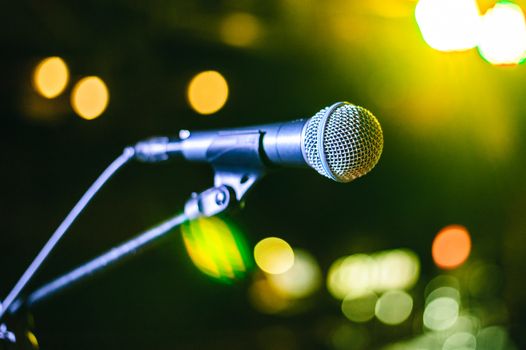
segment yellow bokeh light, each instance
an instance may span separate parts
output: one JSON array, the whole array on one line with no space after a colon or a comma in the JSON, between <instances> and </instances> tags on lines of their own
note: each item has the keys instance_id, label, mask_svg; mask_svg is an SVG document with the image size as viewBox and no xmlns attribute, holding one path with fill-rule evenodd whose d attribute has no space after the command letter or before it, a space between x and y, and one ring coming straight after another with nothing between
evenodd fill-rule
<instances>
[{"instance_id":1,"label":"yellow bokeh light","mask_svg":"<svg viewBox=\"0 0 526 350\"><path fill-rule=\"evenodd\" d=\"M475 0L420 0L417 5L415 11L415 16L422 35L427 44L433 48L440 51L461 51L473 48L477 45L478 36L478 32L480 25L480 15L478 6Z\"/></svg>"},{"instance_id":2,"label":"yellow bokeh light","mask_svg":"<svg viewBox=\"0 0 526 350\"><path fill-rule=\"evenodd\" d=\"M34 349L39 349L39 345L38 341L36 337L31 331L27 331L26 334L27 338L29 342L33 348Z\"/></svg>"},{"instance_id":3,"label":"yellow bokeh light","mask_svg":"<svg viewBox=\"0 0 526 350\"><path fill-rule=\"evenodd\" d=\"M327 287L330 293L337 299L342 299L346 296L351 295L357 296L368 291L381 292L396 289L407 289L413 286L418 279L420 271L420 263L416 254L408 249L397 249L393 250L380 252L371 255L361 254L357 254L341 258L332 264L329 270L327 280Z\"/></svg>"},{"instance_id":4,"label":"yellow bokeh light","mask_svg":"<svg viewBox=\"0 0 526 350\"><path fill-rule=\"evenodd\" d=\"M66 63L59 57L48 57L40 62L35 69L33 75L33 86L38 93L47 98L54 98L61 94L64 90L69 80L69 72Z\"/></svg>"},{"instance_id":5,"label":"yellow bokeh light","mask_svg":"<svg viewBox=\"0 0 526 350\"><path fill-rule=\"evenodd\" d=\"M233 13L224 18L221 24L220 30L221 38L226 43L235 46L248 46L254 43L255 40L260 36L261 28L259 20L253 15L246 13Z\"/></svg>"},{"instance_id":6,"label":"yellow bokeh light","mask_svg":"<svg viewBox=\"0 0 526 350\"><path fill-rule=\"evenodd\" d=\"M378 300L375 307L375 313L378 319L383 323L389 325L396 325L402 323L410 316L413 306L413 299L409 294L403 291L396 290L394 291L389 291L382 295Z\"/></svg>"},{"instance_id":7,"label":"yellow bokeh light","mask_svg":"<svg viewBox=\"0 0 526 350\"><path fill-rule=\"evenodd\" d=\"M222 282L227 282L243 277L248 269L250 263L245 242L240 233L235 230L233 226L216 217L200 218L182 226L183 240L188 253L192 261L196 266L200 270L207 275Z\"/></svg>"},{"instance_id":8,"label":"yellow bokeh light","mask_svg":"<svg viewBox=\"0 0 526 350\"><path fill-rule=\"evenodd\" d=\"M482 17L481 34L478 47L480 53L483 58L492 64L499 65L517 64L522 62L526 57L526 25L523 11L519 5L513 3L504 1L498 3L492 8Z\"/></svg>"},{"instance_id":9,"label":"yellow bokeh light","mask_svg":"<svg viewBox=\"0 0 526 350\"><path fill-rule=\"evenodd\" d=\"M347 296L342 302L341 308L344 315L350 320L356 322L364 322L368 321L374 317L375 313L375 306L377 302L377 298L376 294L370 291L368 291L359 296Z\"/></svg>"},{"instance_id":10,"label":"yellow bokeh light","mask_svg":"<svg viewBox=\"0 0 526 350\"><path fill-rule=\"evenodd\" d=\"M316 291L321 286L321 271L314 257L307 252L299 249L294 249L294 262L291 268L285 272L280 274L273 274L268 276L268 280L274 289L289 298L304 298Z\"/></svg>"},{"instance_id":11,"label":"yellow bokeh light","mask_svg":"<svg viewBox=\"0 0 526 350\"><path fill-rule=\"evenodd\" d=\"M254 308L265 314L276 314L287 310L291 305L291 301L276 291L270 284L266 278L261 278L253 282L249 289L249 299Z\"/></svg>"},{"instance_id":12,"label":"yellow bokeh light","mask_svg":"<svg viewBox=\"0 0 526 350\"><path fill-rule=\"evenodd\" d=\"M78 82L73 89L71 96L71 104L75 112L81 117L88 120L91 120L101 115L107 107L109 100L109 93L105 83L98 77L94 76L90 76L82 79Z\"/></svg>"},{"instance_id":13,"label":"yellow bokeh light","mask_svg":"<svg viewBox=\"0 0 526 350\"><path fill-rule=\"evenodd\" d=\"M257 243L254 249L254 256L256 263L260 269L269 274L279 274L287 272L294 264L294 253L290 245L282 239L274 237L270 237L264 239Z\"/></svg>"},{"instance_id":14,"label":"yellow bokeh light","mask_svg":"<svg viewBox=\"0 0 526 350\"><path fill-rule=\"evenodd\" d=\"M196 75L190 82L188 86L187 93L188 101L190 105L197 113L206 115L215 113L223 107L227 101L229 92L228 85L224 77L218 71L205 71Z\"/></svg>"}]
</instances>

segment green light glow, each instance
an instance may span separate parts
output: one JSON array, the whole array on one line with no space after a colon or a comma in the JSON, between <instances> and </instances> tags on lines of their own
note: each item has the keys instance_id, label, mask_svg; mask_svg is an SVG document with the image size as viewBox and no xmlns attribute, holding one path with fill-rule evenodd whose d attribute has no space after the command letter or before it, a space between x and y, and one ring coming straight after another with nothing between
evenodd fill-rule
<instances>
[{"instance_id":1,"label":"green light glow","mask_svg":"<svg viewBox=\"0 0 526 350\"><path fill-rule=\"evenodd\" d=\"M190 222L182 226L182 230L183 240L188 253L192 261L201 272L221 282L229 283L235 280L242 278L251 266L251 261L249 257L247 245L241 233L233 226L216 217L210 218L201 218Z\"/></svg>"}]
</instances>

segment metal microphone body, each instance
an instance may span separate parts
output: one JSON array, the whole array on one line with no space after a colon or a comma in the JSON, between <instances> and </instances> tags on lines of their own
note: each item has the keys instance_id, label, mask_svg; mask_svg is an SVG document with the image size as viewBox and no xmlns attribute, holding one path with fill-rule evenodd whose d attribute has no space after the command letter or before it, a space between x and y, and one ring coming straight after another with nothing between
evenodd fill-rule
<instances>
[{"instance_id":1,"label":"metal microphone body","mask_svg":"<svg viewBox=\"0 0 526 350\"><path fill-rule=\"evenodd\" d=\"M375 166L381 154L383 146L383 135L380 125L374 116L364 108L345 102L339 102L321 110L314 117L286 122L221 130L195 131L181 130L177 138L160 137L139 142L135 147L136 157L143 161L153 162L165 160L174 157L180 157L190 161L210 163L217 167L250 168L279 166L312 167L321 174L338 182L348 182L367 173Z\"/></svg>"}]
</instances>

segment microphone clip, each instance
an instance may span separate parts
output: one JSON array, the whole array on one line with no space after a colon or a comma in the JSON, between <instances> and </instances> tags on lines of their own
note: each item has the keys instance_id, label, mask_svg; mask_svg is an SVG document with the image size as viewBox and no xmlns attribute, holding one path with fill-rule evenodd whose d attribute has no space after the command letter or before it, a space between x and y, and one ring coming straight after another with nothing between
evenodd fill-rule
<instances>
[{"instance_id":1,"label":"microphone clip","mask_svg":"<svg viewBox=\"0 0 526 350\"><path fill-rule=\"evenodd\" d=\"M266 171L260 152L262 133L249 131L230 135L225 135L212 144L206 154L214 170L214 186L198 194L194 192L185 205L185 214L188 218L193 219L203 216L208 217L216 215L234 206L242 206L244 198L253 185L265 175Z\"/></svg>"}]
</instances>

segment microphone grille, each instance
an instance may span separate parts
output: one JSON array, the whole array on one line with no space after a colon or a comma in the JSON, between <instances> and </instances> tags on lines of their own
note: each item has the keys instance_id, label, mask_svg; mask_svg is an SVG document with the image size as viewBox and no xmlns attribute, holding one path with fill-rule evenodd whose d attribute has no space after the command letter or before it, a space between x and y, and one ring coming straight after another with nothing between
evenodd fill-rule
<instances>
[{"instance_id":1,"label":"microphone grille","mask_svg":"<svg viewBox=\"0 0 526 350\"><path fill-rule=\"evenodd\" d=\"M305 127L302 148L305 158L309 165L321 174L338 182L349 182L368 173L377 163L383 150L383 135L381 127L374 115L364 108L345 102L340 102L323 109L310 119Z\"/></svg>"}]
</instances>

